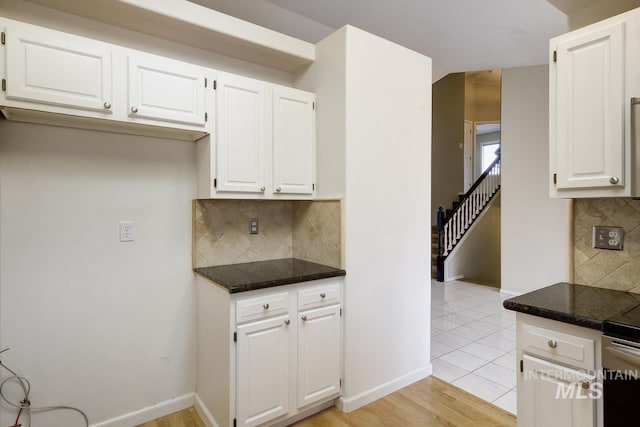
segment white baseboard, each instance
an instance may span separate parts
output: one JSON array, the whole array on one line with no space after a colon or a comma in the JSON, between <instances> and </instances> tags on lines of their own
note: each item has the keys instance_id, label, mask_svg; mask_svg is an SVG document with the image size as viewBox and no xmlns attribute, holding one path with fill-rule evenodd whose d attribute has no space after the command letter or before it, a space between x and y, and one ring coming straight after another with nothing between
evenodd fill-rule
<instances>
[{"instance_id":1,"label":"white baseboard","mask_svg":"<svg viewBox=\"0 0 640 427\"><path fill-rule=\"evenodd\" d=\"M215 420L213 416L206 407L197 394L194 394L194 406L196 411L203 421L207 427L219 427Z\"/></svg>"},{"instance_id":2,"label":"white baseboard","mask_svg":"<svg viewBox=\"0 0 640 427\"><path fill-rule=\"evenodd\" d=\"M188 408L194 406L194 394L190 393L180 397L172 399L152 405L142 409L91 425L91 427L129 427L145 423L154 419L168 415Z\"/></svg>"},{"instance_id":3,"label":"white baseboard","mask_svg":"<svg viewBox=\"0 0 640 427\"><path fill-rule=\"evenodd\" d=\"M501 294L511 296L519 296L524 294L524 292L514 291L509 290L500 288L500 292Z\"/></svg>"},{"instance_id":4,"label":"white baseboard","mask_svg":"<svg viewBox=\"0 0 640 427\"><path fill-rule=\"evenodd\" d=\"M465 277L464 274L460 274L462 275L458 275L451 277L445 277L444 281L446 282L450 281L454 281L462 279Z\"/></svg>"},{"instance_id":5,"label":"white baseboard","mask_svg":"<svg viewBox=\"0 0 640 427\"><path fill-rule=\"evenodd\" d=\"M432 364L428 365L366 391L350 398L341 397L337 400L336 405L341 411L346 413L351 412L400 389L429 376L432 374Z\"/></svg>"}]
</instances>

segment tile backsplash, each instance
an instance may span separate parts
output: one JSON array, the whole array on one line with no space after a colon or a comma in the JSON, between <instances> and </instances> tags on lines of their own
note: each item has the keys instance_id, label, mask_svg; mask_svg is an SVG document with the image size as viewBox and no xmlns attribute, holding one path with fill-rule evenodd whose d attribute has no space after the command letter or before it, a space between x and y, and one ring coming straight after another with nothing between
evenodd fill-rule
<instances>
[{"instance_id":1,"label":"tile backsplash","mask_svg":"<svg viewBox=\"0 0 640 427\"><path fill-rule=\"evenodd\" d=\"M336 267L341 267L341 206L339 200L321 201L270 201L248 200L195 200L193 208L193 267L203 267L293 257ZM259 218L259 234L249 234L249 218Z\"/></svg>"},{"instance_id":2,"label":"tile backsplash","mask_svg":"<svg viewBox=\"0 0 640 427\"><path fill-rule=\"evenodd\" d=\"M576 199L574 203L574 282L580 284L603 288L615 289L640 293L640 200L634 200L630 198L603 198L601 199ZM625 233L623 251L596 249L592 247L593 225L616 226L623 226Z\"/></svg>"}]
</instances>

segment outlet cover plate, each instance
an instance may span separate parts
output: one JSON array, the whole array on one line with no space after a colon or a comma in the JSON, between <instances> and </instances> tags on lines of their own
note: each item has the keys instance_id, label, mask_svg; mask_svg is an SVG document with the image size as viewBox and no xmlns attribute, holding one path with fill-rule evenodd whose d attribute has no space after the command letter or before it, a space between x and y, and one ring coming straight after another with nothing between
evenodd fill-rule
<instances>
[{"instance_id":1,"label":"outlet cover plate","mask_svg":"<svg viewBox=\"0 0 640 427\"><path fill-rule=\"evenodd\" d=\"M130 242L134 241L134 223L131 221L122 221L124 222L120 222L120 242Z\"/></svg>"},{"instance_id":2,"label":"outlet cover plate","mask_svg":"<svg viewBox=\"0 0 640 427\"><path fill-rule=\"evenodd\" d=\"M593 226L593 247L595 248L615 250L623 250L624 230L622 227L610 226Z\"/></svg>"}]
</instances>

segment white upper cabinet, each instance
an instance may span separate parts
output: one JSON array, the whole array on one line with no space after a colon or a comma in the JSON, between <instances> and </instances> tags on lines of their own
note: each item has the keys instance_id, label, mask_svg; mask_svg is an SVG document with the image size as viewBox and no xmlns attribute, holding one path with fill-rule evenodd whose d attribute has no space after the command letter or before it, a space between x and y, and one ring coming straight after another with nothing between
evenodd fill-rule
<instances>
[{"instance_id":1,"label":"white upper cabinet","mask_svg":"<svg viewBox=\"0 0 640 427\"><path fill-rule=\"evenodd\" d=\"M107 46L100 43L89 43L87 39L13 22L6 26L6 95L7 99L97 111L107 114L112 113L112 87L113 83L112 68L112 50Z\"/></svg>"},{"instance_id":2,"label":"white upper cabinet","mask_svg":"<svg viewBox=\"0 0 640 427\"><path fill-rule=\"evenodd\" d=\"M218 170L217 183L217 192L265 193L265 86L260 82L238 77L226 76L217 80L216 99L216 114L217 166Z\"/></svg>"},{"instance_id":3,"label":"white upper cabinet","mask_svg":"<svg viewBox=\"0 0 640 427\"><path fill-rule=\"evenodd\" d=\"M228 74L220 73L215 83L216 101L215 140L199 140L197 149L198 165L197 198L312 199L315 193L315 95L312 93Z\"/></svg>"},{"instance_id":4,"label":"white upper cabinet","mask_svg":"<svg viewBox=\"0 0 640 427\"><path fill-rule=\"evenodd\" d=\"M285 194L313 194L314 164L315 132L314 109L315 95L304 91L281 87L276 87L273 92L273 189L276 193Z\"/></svg>"},{"instance_id":5,"label":"white upper cabinet","mask_svg":"<svg viewBox=\"0 0 640 427\"><path fill-rule=\"evenodd\" d=\"M558 154L557 189L591 187L608 187L612 185L624 185L624 51L624 22L619 22L612 25L579 37L558 43L557 48L557 122Z\"/></svg>"},{"instance_id":6,"label":"white upper cabinet","mask_svg":"<svg viewBox=\"0 0 640 427\"><path fill-rule=\"evenodd\" d=\"M128 105L127 112L130 117L138 117L169 122L189 124L204 127L206 119L205 96L206 92L205 81L205 71L196 66L164 58L142 54L131 54L127 56L128 74Z\"/></svg>"},{"instance_id":7,"label":"white upper cabinet","mask_svg":"<svg viewBox=\"0 0 640 427\"><path fill-rule=\"evenodd\" d=\"M5 44L1 46L0 71L6 91L0 92L0 107L7 119L22 121L186 140L196 140L206 135L212 127L207 122L207 94L213 102L213 89L208 95L205 86L206 68L129 49L125 47L109 44L0 17L0 27L4 30Z\"/></svg>"},{"instance_id":8,"label":"white upper cabinet","mask_svg":"<svg viewBox=\"0 0 640 427\"><path fill-rule=\"evenodd\" d=\"M639 63L636 52L640 46L640 12L632 11L551 39L550 91L550 197L572 198L577 197L621 197L634 195L637 191L634 184L635 166L632 156L633 122L631 99L640 95L638 77Z\"/></svg>"}]
</instances>

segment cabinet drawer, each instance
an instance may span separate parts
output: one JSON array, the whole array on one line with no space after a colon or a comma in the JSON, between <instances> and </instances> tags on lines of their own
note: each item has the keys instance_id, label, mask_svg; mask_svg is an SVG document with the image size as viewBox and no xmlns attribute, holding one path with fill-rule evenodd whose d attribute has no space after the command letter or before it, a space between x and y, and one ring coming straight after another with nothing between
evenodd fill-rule
<instances>
[{"instance_id":1,"label":"cabinet drawer","mask_svg":"<svg viewBox=\"0 0 640 427\"><path fill-rule=\"evenodd\" d=\"M340 299L339 286L338 284L328 284L321 286L315 287L308 289L303 289L298 291L298 309L303 310L339 303Z\"/></svg>"},{"instance_id":2,"label":"cabinet drawer","mask_svg":"<svg viewBox=\"0 0 640 427\"><path fill-rule=\"evenodd\" d=\"M275 315L279 315L288 313L288 295L287 291L282 293L274 294L236 301L236 323L242 323L267 318Z\"/></svg>"},{"instance_id":3,"label":"cabinet drawer","mask_svg":"<svg viewBox=\"0 0 640 427\"><path fill-rule=\"evenodd\" d=\"M523 324L521 339L521 347L525 353L534 354L550 359L578 368L589 370L595 369L595 344L594 340L570 335L555 331L526 324Z\"/></svg>"}]
</instances>

